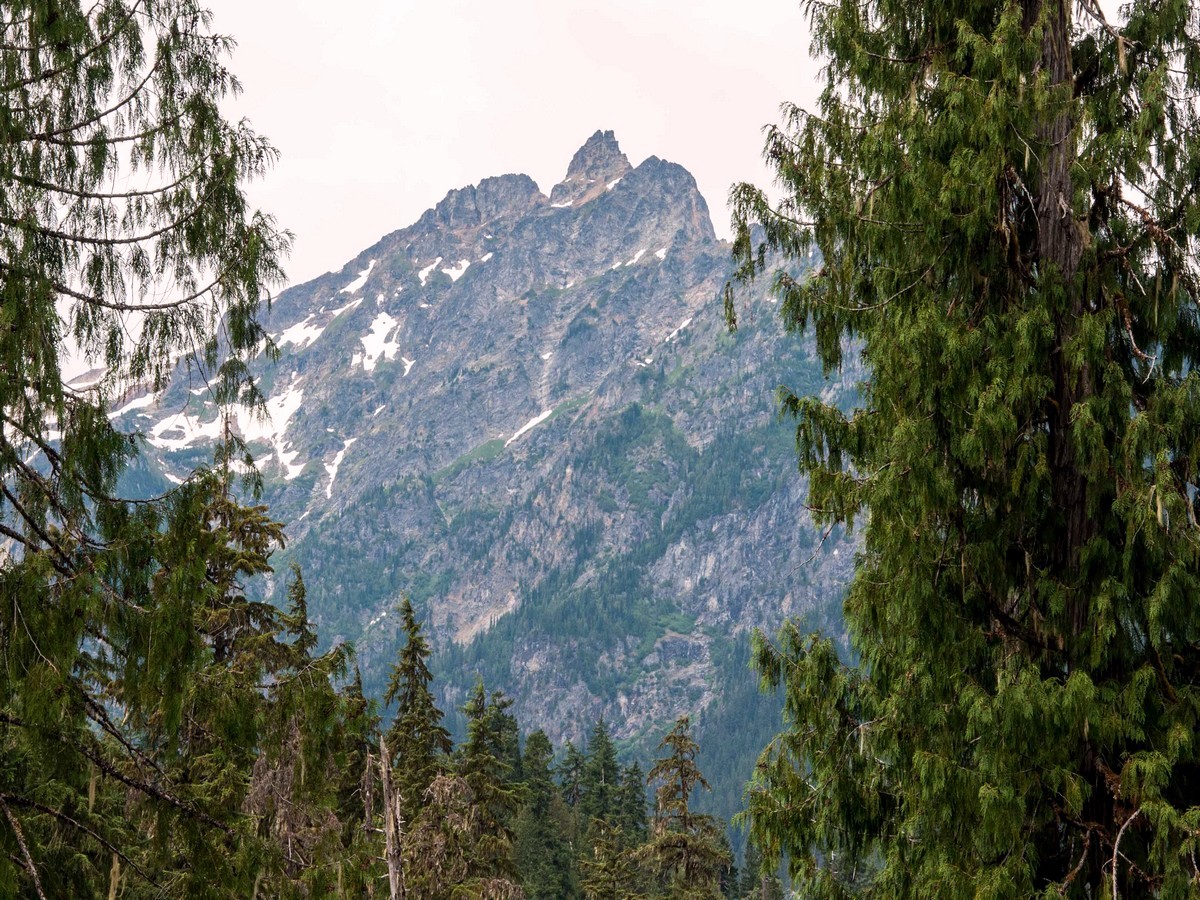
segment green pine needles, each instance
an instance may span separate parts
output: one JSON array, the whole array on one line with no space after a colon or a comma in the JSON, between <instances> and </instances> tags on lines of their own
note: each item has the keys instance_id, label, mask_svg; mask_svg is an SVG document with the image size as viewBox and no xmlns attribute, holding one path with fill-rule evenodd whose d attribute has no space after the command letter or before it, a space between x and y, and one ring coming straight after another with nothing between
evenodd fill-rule
<instances>
[{"instance_id":1,"label":"green pine needles","mask_svg":"<svg viewBox=\"0 0 1200 900\"><path fill-rule=\"evenodd\" d=\"M858 410L847 415L812 398L784 394L782 407L796 418L800 469L809 477L810 505L821 523L863 523L863 546L844 610L861 666L847 670L828 644L786 630L778 644L760 640L757 657L767 680L786 685L788 727L767 752L749 797L753 834L771 853L787 852L806 896L1183 897L1200 890L1200 605L1200 529L1194 504L1200 470L1200 286L1198 282L1200 26L1195 6L1181 0L1134 0L1111 22L1094 0L1011 0L1007 2L807 2L816 52L826 60L825 87L815 112L789 107L765 145L784 197L776 206L750 185L734 188L741 277L763 272L770 251L791 259L819 248L820 271L800 283L782 269L774 281L787 327L812 329L826 369L838 369L852 352L869 367Z\"/></svg>"},{"instance_id":2,"label":"green pine needles","mask_svg":"<svg viewBox=\"0 0 1200 900\"><path fill-rule=\"evenodd\" d=\"M11 0L0 6L0 679L0 895L33 897L294 895L331 854L336 832L319 813L335 748L319 736L338 715L329 677L342 671L345 652L315 656L300 585L291 615L247 598L242 582L270 571L269 556L282 542L282 527L259 506L245 506L231 496L227 446L216 472L200 473L165 496L131 502L118 495L118 480L136 453L137 438L113 430L106 412L130 390L159 389L184 355L205 363L219 404L257 399L244 361L269 343L256 317L268 289L283 277L278 263L289 237L246 203L243 186L273 161L274 149L244 125L226 122L218 105L239 86L224 64L232 41L209 31L209 15L192 0ZM70 342L103 369L86 384L68 385L63 376ZM287 813L275 803L278 785L299 784Z\"/></svg>"}]
</instances>

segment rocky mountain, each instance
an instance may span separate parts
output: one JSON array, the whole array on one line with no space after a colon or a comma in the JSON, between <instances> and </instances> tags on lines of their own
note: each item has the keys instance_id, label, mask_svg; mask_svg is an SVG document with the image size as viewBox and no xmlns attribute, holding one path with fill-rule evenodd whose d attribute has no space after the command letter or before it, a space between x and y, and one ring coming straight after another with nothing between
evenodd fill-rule
<instances>
[{"instance_id":1,"label":"rocky mountain","mask_svg":"<svg viewBox=\"0 0 1200 900\"><path fill-rule=\"evenodd\" d=\"M354 641L368 685L380 686L398 645L394 604L406 593L430 622L448 707L480 674L515 698L521 722L575 740L602 714L621 738L636 740L687 710L735 729L746 710L722 705L725 684L753 685L744 642L752 626L774 627L788 614L829 622L853 553L843 535L815 532L803 503L804 485L795 471L791 425L776 417L776 387L853 396L851 386L825 380L804 342L780 328L765 288L744 298L740 332L725 330L719 294L730 273L730 247L715 237L707 205L683 166L652 157L632 167L611 132L597 132L581 147L548 197L525 175L503 175L451 192L415 223L383 237L340 270L282 292L266 317L281 358L256 364L268 415L238 412L233 423L256 453L274 514L288 523L289 545L279 560L302 563L312 610L326 639ZM128 398L119 420L145 435L151 468L174 481L208 458L223 423L195 369L180 373L163 394Z\"/></svg>"}]
</instances>

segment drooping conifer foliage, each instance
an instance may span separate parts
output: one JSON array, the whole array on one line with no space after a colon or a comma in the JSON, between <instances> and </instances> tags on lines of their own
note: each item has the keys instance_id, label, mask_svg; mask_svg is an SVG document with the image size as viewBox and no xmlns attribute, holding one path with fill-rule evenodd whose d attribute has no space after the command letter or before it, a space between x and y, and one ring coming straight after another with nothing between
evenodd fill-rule
<instances>
[{"instance_id":1,"label":"drooping conifer foliage","mask_svg":"<svg viewBox=\"0 0 1200 900\"><path fill-rule=\"evenodd\" d=\"M763 760L751 807L754 832L774 854L787 849L808 896L841 896L858 889L873 896L1183 896L1198 890L1200 651L1200 534L1195 507L1200 429L1198 230L1200 27L1194 5L1179 0L1134 0L1112 21L1095 0L1008 0L1004 2L814 2L807 2L815 50L826 62L824 91L814 112L790 108L765 148L784 195L777 207L751 186L736 187L737 251L747 278L763 270L767 249L791 258L819 249L821 269L801 284L782 271L775 281L787 327L811 329L829 370L858 354L869 370L858 411L847 415L813 397L783 396L784 408L796 417L800 467L810 478L810 507L822 523L862 523L863 546L844 610L861 666L846 670L828 644L786 631L779 643L761 642L758 662L769 680L786 685L788 726ZM752 222L762 223L765 242L753 247Z\"/></svg>"},{"instance_id":2,"label":"drooping conifer foliage","mask_svg":"<svg viewBox=\"0 0 1200 900\"><path fill-rule=\"evenodd\" d=\"M182 355L200 353L219 403L256 398L242 361L265 337L255 318L266 289L281 278L278 260L287 238L246 204L242 186L272 160L274 150L250 130L224 121L218 105L238 84L223 62L231 41L209 33L207 15L189 0L14 1L0 8L0 510L0 862L0 895L126 896L140 890L199 896L244 895L278 863L242 809L265 719L262 680L291 670L287 616L246 598L241 582L269 570L267 559L283 533L261 507L242 505L230 491L228 443L216 473L201 473L166 496L131 503L116 495L118 480L136 451L137 441L110 428L107 408L132 387L161 386ZM70 341L103 369L87 387L69 387L62 377Z\"/></svg>"}]
</instances>

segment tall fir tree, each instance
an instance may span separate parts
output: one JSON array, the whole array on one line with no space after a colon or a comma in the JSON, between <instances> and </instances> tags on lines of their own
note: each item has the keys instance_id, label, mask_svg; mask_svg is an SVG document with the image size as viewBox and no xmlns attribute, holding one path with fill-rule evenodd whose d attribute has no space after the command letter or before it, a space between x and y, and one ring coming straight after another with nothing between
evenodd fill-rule
<instances>
[{"instance_id":1,"label":"tall fir tree","mask_svg":"<svg viewBox=\"0 0 1200 900\"><path fill-rule=\"evenodd\" d=\"M824 89L814 113L788 107L784 126L770 130L765 152L783 191L778 206L749 185L735 188L736 249L746 278L764 270L769 250L784 258L774 282L786 326L812 330L826 370L841 369L851 353L867 367L858 409L848 413L812 397L784 396L784 409L796 417L800 468L809 478L809 507L819 525L864 523L862 547L843 608L860 666L846 669L829 644L786 629L778 644L759 641L759 665L770 681L786 686L788 726L765 756L750 800L754 834L774 857L786 849L807 897L844 897L872 865L871 896L1184 896L1199 890L1200 746L1192 737L1200 724L1200 531L1195 508L1200 427L1200 284L1197 270L1200 58L1195 7L1183 0L1131 0L1113 22L1095 0L810 3L813 48L825 61ZM820 250L819 270L800 280L794 263Z\"/></svg>"},{"instance_id":2,"label":"tall fir tree","mask_svg":"<svg viewBox=\"0 0 1200 900\"><path fill-rule=\"evenodd\" d=\"M573 809L577 809L580 804L584 790L584 776L585 758L572 741L565 742L562 760L558 766L557 771L560 787L564 800Z\"/></svg>"},{"instance_id":3,"label":"tall fir tree","mask_svg":"<svg viewBox=\"0 0 1200 900\"><path fill-rule=\"evenodd\" d=\"M777 873L767 871L763 865L763 856L754 841L748 841L744 862L740 873L738 896L743 900L783 900L784 893L781 881Z\"/></svg>"},{"instance_id":4,"label":"tall fir tree","mask_svg":"<svg viewBox=\"0 0 1200 900\"><path fill-rule=\"evenodd\" d=\"M425 791L436 776L447 768L452 745L448 730L442 725L443 713L437 706L431 687L433 677L428 665L430 648L408 598L404 598L400 607L401 624L406 640L392 669L384 697L385 705L396 704L395 716L386 736L386 745L392 757L395 784L401 799L401 808L407 821L414 819L423 805Z\"/></svg>"},{"instance_id":5,"label":"tall fir tree","mask_svg":"<svg viewBox=\"0 0 1200 900\"><path fill-rule=\"evenodd\" d=\"M647 896L641 888L645 878L639 868L637 858L625 845L625 837L618 826L600 818L593 830L590 852L581 860L583 896L588 900L627 900Z\"/></svg>"},{"instance_id":6,"label":"tall fir tree","mask_svg":"<svg viewBox=\"0 0 1200 900\"><path fill-rule=\"evenodd\" d=\"M512 765L506 757L509 747L508 708L513 702L496 690L489 696L480 678L463 710L467 718L467 735L458 760L457 773L469 789L476 824L473 851L469 861L468 872L471 878L482 883L490 879L512 880L517 875L513 861L513 820L523 797L521 786L511 781Z\"/></svg>"},{"instance_id":7,"label":"tall fir tree","mask_svg":"<svg viewBox=\"0 0 1200 900\"><path fill-rule=\"evenodd\" d=\"M255 880L262 895L289 898L327 897L345 888L347 852L342 842L343 827L339 817L339 771L342 736L347 711L333 683L344 678L350 655L349 645L342 644L321 655L313 655L319 640L307 613L306 591L299 565L294 564L287 593L288 607L280 622L286 640L272 642L275 655L263 708L263 720L244 810L257 820L258 830L272 850L271 870Z\"/></svg>"},{"instance_id":8,"label":"tall fir tree","mask_svg":"<svg viewBox=\"0 0 1200 900\"><path fill-rule=\"evenodd\" d=\"M655 875L669 897L690 900L721 898L721 873L732 861L716 819L692 809L696 790L710 788L694 762L698 748L691 736L689 718L683 715L659 745L667 754L657 759L648 776L649 781L659 783L655 793L655 811L649 840L637 850L637 856Z\"/></svg>"},{"instance_id":9,"label":"tall fir tree","mask_svg":"<svg viewBox=\"0 0 1200 900\"><path fill-rule=\"evenodd\" d=\"M581 795L579 807L585 826L590 828L590 821L597 819L615 821L619 818L618 799L620 784L620 768L617 760L616 749L609 733L607 725L601 717L596 723L591 733L586 749L582 775Z\"/></svg>"},{"instance_id":10,"label":"tall fir tree","mask_svg":"<svg viewBox=\"0 0 1200 900\"><path fill-rule=\"evenodd\" d=\"M558 791L552 776L553 747L545 733L539 729L528 736L523 757L525 796L514 825L514 858L526 896L532 900L564 900L578 896L577 877L570 840L573 815Z\"/></svg>"},{"instance_id":11,"label":"tall fir tree","mask_svg":"<svg viewBox=\"0 0 1200 900\"><path fill-rule=\"evenodd\" d=\"M635 846L643 842L647 835L648 826L646 811L646 779L639 764L635 762L622 771L616 799L616 820L625 836L628 846Z\"/></svg>"},{"instance_id":12,"label":"tall fir tree","mask_svg":"<svg viewBox=\"0 0 1200 900\"><path fill-rule=\"evenodd\" d=\"M337 777L337 809L342 828L343 853L339 873L340 893L347 897L373 897L382 876L383 851L379 828L380 806L379 766L380 750L380 721L375 701L364 696L360 669L354 665L354 677L339 691L343 712L341 723L339 761Z\"/></svg>"}]
</instances>

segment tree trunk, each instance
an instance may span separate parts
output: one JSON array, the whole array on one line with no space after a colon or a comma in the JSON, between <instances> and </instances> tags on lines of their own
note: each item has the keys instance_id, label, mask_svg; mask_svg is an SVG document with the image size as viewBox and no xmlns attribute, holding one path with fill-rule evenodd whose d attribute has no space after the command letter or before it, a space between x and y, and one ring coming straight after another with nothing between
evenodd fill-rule
<instances>
[{"instance_id":1,"label":"tree trunk","mask_svg":"<svg viewBox=\"0 0 1200 900\"><path fill-rule=\"evenodd\" d=\"M401 797L393 786L390 757L385 738L381 734L380 741L380 766L383 796L385 828L385 859L388 869L390 900L403 900L406 895L403 874L403 863L400 845L402 834L403 818L401 808Z\"/></svg>"},{"instance_id":2,"label":"tree trunk","mask_svg":"<svg viewBox=\"0 0 1200 900\"><path fill-rule=\"evenodd\" d=\"M1092 533L1087 517L1087 483L1078 466L1071 425L1074 404L1092 394L1091 376L1086 367L1074 372L1066 359L1066 347L1078 333L1079 321L1086 311L1083 297L1074 283L1083 249L1082 231L1072 209L1073 189L1070 172L1077 152L1076 123L1072 104L1073 76L1071 57L1069 0L1051 0L1048 10L1042 0L1033 0L1026 10L1026 25L1032 25L1041 17L1044 30L1041 67L1048 75L1052 90L1059 92L1055 100L1057 113L1043 124L1039 137L1043 152L1037 187L1038 251L1038 278L1044 287L1060 287L1066 299L1055 307L1055 345L1052 357L1053 393L1048 402L1049 436L1049 461L1052 484L1052 501L1061 518L1062 531L1053 563L1057 574L1069 583L1078 571L1081 549ZM1071 597L1067 621L1067 640L1082 634L1088 623L1087 595L1076 593ZM1067 647L1068 660L1073 656L1073 648Z\"/></svg>"},{"instance_id":3,"label":"tree trunk","mask_svg":"<svg viewBox=\"0 0 1200 900\"><path fill-rule=\"evenodd\" d=\"M1096 533L1088 515L1089 483L1080 466L1072 426L1075 405L1095 393L1094 376L1087 364L1072 366L1067 357L1068 346L1078 335L1082 318L1089 312L1087 299L1076 279L1083 251L1086 224L1074 214L1071 169L1077 158L1078 140L1073 98L1074 78L1071 55L1071 0L1031 0L1026 9L1026 26L1040 19L1044 28L1040 66L1047 73L1054 96L1051 116L1043 124L1038 138L1043 152L1037 186L1038 253L1037 270L1042 289L1061 290L1061 300L1053 305L1055 341L1051 359L1052 393L1047 402L1049 464L1053 507L1061 530L1050 562L1055 575L1068 593L1062 633L1064 667L1057 667L1059 676L1067 674L1087 652L1085 636L1091 626L1090 590L1079 581L1082 548ZM1080 771L1091 787L1081 819L1098 824L1111 836L1112 800L1097 757L1084 736L1081 745ZM1102 887L1104 859L1101 840L1090 841L1081 875L1095 893ZM1071 846L1070 840L1062 840L1062 851Z\"/></svg>"}]
</instances>

